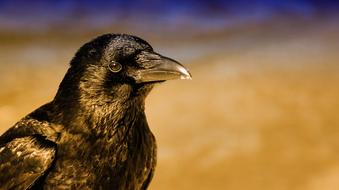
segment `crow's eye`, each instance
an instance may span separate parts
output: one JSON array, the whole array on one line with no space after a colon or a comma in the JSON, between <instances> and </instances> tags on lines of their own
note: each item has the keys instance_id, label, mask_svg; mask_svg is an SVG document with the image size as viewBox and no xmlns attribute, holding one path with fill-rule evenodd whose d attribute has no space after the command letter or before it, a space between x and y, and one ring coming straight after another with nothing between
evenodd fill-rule
<instances>
[{"instance_id":1,"label":"crow's eye","mask_svg":"<svg viewBox=\"0 0 339 190\"><path fill-rule=\"evenodd\" d=\"M119 63L115 61L111 61L108 66L109 70L115 73L119 72L120 70L121 72L122 67L123 66Z\"/></svg>"}]
</instances>

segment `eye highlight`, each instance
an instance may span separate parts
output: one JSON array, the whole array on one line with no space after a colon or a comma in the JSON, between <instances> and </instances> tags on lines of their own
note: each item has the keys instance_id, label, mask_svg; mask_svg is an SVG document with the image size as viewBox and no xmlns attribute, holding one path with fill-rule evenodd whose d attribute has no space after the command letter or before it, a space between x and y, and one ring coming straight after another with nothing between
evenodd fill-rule
<instances>
[{"instance_id":1,"label":"eye highlight","mask_svg":"<svg viewBox=\"0 0 339 190\"><path fill-rule=\"evenodd\" d=\"M119 63L115 61L111 61L108 65L108 67L111 72L116 73L122 70L122 65Z\"/></svg>"}]
</instances>

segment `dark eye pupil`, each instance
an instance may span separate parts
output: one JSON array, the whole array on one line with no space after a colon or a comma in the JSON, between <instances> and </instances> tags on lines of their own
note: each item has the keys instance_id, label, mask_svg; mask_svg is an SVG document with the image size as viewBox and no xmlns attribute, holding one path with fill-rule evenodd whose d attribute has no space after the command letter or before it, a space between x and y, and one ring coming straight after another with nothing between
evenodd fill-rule
<instances>
[{"instance_id":1,"label":"dark eye pupil","mask_svg":"<svg viewBox=\"0 0 339 190\"><path fill-rule=\"evenodd\" d=\"M110 71L115 72L119 72L122 68L121 64L117 62L113 61L111 61L111 62L108 66L110 70Z\"/></svg>"}]
</instances>

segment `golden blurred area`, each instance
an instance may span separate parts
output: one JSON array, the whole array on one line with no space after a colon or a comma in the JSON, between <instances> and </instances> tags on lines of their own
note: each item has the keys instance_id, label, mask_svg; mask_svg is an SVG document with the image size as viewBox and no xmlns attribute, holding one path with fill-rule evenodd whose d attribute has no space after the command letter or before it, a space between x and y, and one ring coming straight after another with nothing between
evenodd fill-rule
<instances>
[{"instance_id":1,"label":"golden blurred area","mask_svg":"<svg viewBox=\"0 0 339 190\"><path fill-rule=\"evenodd\" d=\"M186 36L176 39L177 34L158 36L135 33L151 43L154 49L165 55L177 59L189 68L193 76L192 81L169 81L156 87L147 99L146 110L149 124L158 141L158 165L150 189L183 189L192 189L199 190L216 189L300 190L339 189L339 99L339 52L339 27L336 20L321 20L317 21L283 21L274 23L270 22L260 25L248 25L208 32L194 36ZM25 115L52 99L74 53L83 43L107 31L92 31L78 36L67 35L59 31L46 34L22 34L0 33L0 49L0 134ZM108 30L112 32L127 32L128 28L117 30L113 27Z\"/></svg>"}]
</instances>

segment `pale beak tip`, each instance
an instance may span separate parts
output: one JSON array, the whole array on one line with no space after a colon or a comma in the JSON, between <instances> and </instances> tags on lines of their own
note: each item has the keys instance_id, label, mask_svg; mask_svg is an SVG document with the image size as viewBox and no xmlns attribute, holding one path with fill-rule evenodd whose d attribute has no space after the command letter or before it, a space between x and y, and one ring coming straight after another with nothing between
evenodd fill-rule
<instances>
[{"instance_id":1,"label":"pale beak tip","mask_svg":"<svg viewBox=\"0 0 339 190\"><path fill-rule=\"evenodd\" d=\"M179 69L182 75L181 75L180 79L188 80L192 80L192 75L191 74L186 68L182 67Z\"/></svg>"},{"instance_id":2,"label":"pale beak tip","mask_svg":"<svg viewBox=\"0 0 339 190\"><path fill-rule=\"evenodd\" d=\"M182 75L180 79L187 80L192 80L192 77L190 73L187 75Z\"/></svg>"}]
</instances>

